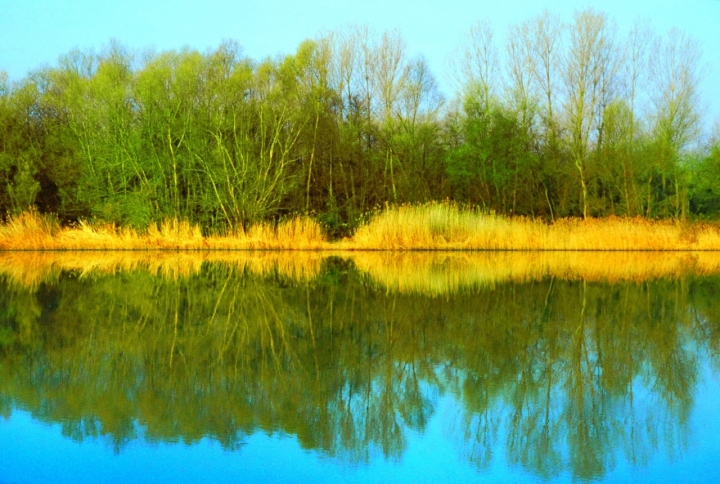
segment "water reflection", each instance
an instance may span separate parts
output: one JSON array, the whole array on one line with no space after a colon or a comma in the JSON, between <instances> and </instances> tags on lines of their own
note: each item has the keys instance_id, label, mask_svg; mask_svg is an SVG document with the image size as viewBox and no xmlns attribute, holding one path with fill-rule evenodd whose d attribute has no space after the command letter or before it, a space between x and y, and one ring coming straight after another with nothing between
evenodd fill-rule
<instances>
[{"instance_id":1,"label":"water reflection","mask_svg":"<svg viewBox=\"0 0 720 484\"><path fill-rule=\"evenodd\" d=\"M660 278L675 278L688 275L720 275L720 253L716 252L469 252L456 251L436 252L381 252L253 251L125 251L19 252L0 252L0 274L13 284L30 287L53 280L63 271L72 271L80 277L136 271L145 271L164 278L177 279L199 274L204 264L220 264L261 276L280 275L296 282L311 280L319 275L322 262L329 258L339 258L350 261L380 287L389 291L419 293L434 296L481 288L504 282L526 282L550 277L605 282L634 281L638 282Z\"/></svg>"},{"instance_id":2,"label":"water reflection","mask_svg":"<svg viewBox=\"0 0 720 484\"><path fill-rule=\"evenodd\" d=\"M436 412L440 395L457 399L458 413L445 416L448 435L456 441L458 453L482 469L489 466L502 448L510 465L519 465L538 476L551 477L568 470L577 478L603 477L620 458L641 466L657 453L682 454L689 441L688 421L698 384L699 367L706 357L716 366L720 337L720 309L713 299L720 289L712 254L563 254L482 254L450 253L431 256L358 253L326 258L316 253L244 253L172 254L139 253L66 255L13 253L0 256L0 411L6 416L19 407L48 422L60 422L69 437L107 436L119 452L132 439L195 442L209 435L230 450L240 448L246 436L261 431L295 434L303 447L358 463L378 458L402 459L410 430L423 431Z\"/></svg>"}]
</instances>

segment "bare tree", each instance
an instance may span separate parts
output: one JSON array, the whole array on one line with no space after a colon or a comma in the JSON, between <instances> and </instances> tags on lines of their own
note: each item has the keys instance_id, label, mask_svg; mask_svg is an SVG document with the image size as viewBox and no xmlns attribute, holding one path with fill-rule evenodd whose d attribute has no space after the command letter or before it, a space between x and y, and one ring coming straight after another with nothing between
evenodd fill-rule
<instances>
[{"instance_id":1,"label":"bare tree","mask_svg":"<svg viewBox=\"0 0 720 484\"><path fill-rule=\"evenodd\" d=\"M307 161L307 169L305 197L305 212L310 213L310 197L319 131L320 120L329 101L330 93L329 75L332 52L330 39L326 38L321 38L315 41L306 41L301 45L295 58L295 67L299 84L298 96L311 106L309 116L312 127L312 140L310 144L310 151Z\"/></svg>"},{"instance_id":2,"label":"bare tree","mask_svg":"<svg viewBox=\"0 0 720 484\"><path fill-rule=\"evenodd\" d=\"M397 109L398 102L406 80L408 66L406 52L406 45L404 40L397 30L384 32L378 44L375 48L374 62L372 68L373 79L380 106L382 118L386 121L393 117Z\"/></svg>"},{"instance_id":3,"label":"bare tree","mask_svg":"<svg viewBox=\"0 0 720 484\"><path fill-rule=\"evenodd\" d=\"M357 63L357 50L355 46L356 29L349 29L331 32L323 37L328 43L331 51L330 56L330 68L328 74L330 84L336 91L339 95L341 101L339 106L340 118L344 121L349 114L349 106L352 98L353 90L353 84Z\"/></svg>"},{"instance_id":4,"label":"bare tree","mask_svg":"<svg viewBox=\"0 0 720 484\"><path fill-rule=\"evenodd\" d=\"M424 117L435 117L443 101L443 99L438 89L436 81L430 70L427 61L423 56L415 59L408 64L404 88L402 98L402 114L401 118L412 126L419 122L425 121Z\"/></svg>"},{"instance_id":5,"label":"bare tree","mask_svg":"<svg viewBox=\"0 0 720 484\"><path fill-rule=\"evenodd\" d=\"M619 64L615 44L615 28L605 14L589 9L575 14L574 21L569 30L569 49L562 65L563 86L565 91L564 104L564 120L569 138L568 143L573 162L578 171L582 198L582 214L585 219L588 215L588 182L586 166L592 140L598 144L602 142L602 119L604 109L612 99Z\"/></svg>"},{"instance_id":6,"label":"bare tree","mask_svg":"<svg viewBox=\"0 0 720 484\"><path fill-rule=\"evenodd\" d=\"M638 128L639 110L643 104L643 95L647 94L648 80L649 56L654 34L647 21L637 20L628 35L622 59L622 65L620 74L624 100L625 98L630 113L629 124L624 145L628 148L621 158L623 179L622 184L623 195L625 199L627 214L633 215L639 212L640 200L636 200L637 189L635 185L635 180L633 162L635 158L634 150L636 145L635 140Z\"/></svg>"},{"instance_id":7,"label":"bare tree","mask_svg":"<svg viewBox=\"0 0 720 484\"><path fill-rule=\"evenodd\" d=\"M534 80L534 72L533 45L530 33L530 24L526 23L515 25L510 28L506 46L507 55L506 74L505 78L507 79L506 94L514 110L519 114L521 125L527 131L533 124L538 102L536 84Z\"/></svg>"},{"instance_id":8,"label":"bare tree","mask_svg":"<svg viewBox=\"0 0 720 484\"><path fill-rule=\"evenodd\" d=\"M651 55L650 70L652 90L651 101L654 111L653 121L656 134L664 138L677 149L682 149L699 134L700 108L698 87L702 72L700 68L701 51L697 42L678 29L672 29L665 37L655 39Z\"/></svg>"},{"instance_id":9,"label":"bare tree","mask_svg":"<svg viewBox=\"0 0 720 484\"><path fill-rule=\"evenodd\" d=\"M699 136L701 115L698 87L702 73L700 68L701 52L698 43L681 30L673 29L665 37L655 39L651 55L650 70L652 91L650 98L653 111L652 121L652 131L659 148L659 162L672 168L675 187L675 217L685 214L685 205L680 184L680 172L677 159L679 153Z\"/></svg>"},{"instance_id":10,"label":"bare tree","mask_svg":"<svg viewBox=\"0 0 720 484\"><path fill-rule=\"evenodd\" d=\"M557 143L558 129L555 117L555 108L558 98L558 74L562 50L564 26L558 17L545 11L536 17L511 28L508 38L508 64L507 68L508 88L507 92L516 109L520 110L523 126L528 130L537 120L537 127L542 131L546 154L553 153ZM541 178L545 199L551 216L554 220L554 209L547 180Z\"/></svg>"},{"instance_id":11,"label":"bare tree","mask_svg":"<svg viewBox=\"0 0 720 484\"><path fill-rule=\"evenodd\" d=\"M558 95L558 73L560 69L560 65L562 50L563 35L565 28L560 19L546 10L537 17L522 24L520 32L525 45L523 48L530 54L529 68L536 86L542 98L541 110L546 139L546 143L554 143L554 139L557 134L555 115L555 106Z\"/></svg>"},{"instance_id":12,"label":"bare tree","mask_svg":"<svg viewBox=\"0 0 720 484\"><path fill-rule=\"evenodd\" d=\"M397 124L394 119L400 116L402 94L406 87L409 68L406 52L406 44L398 30L384 32L378 41L369 43L372 50L370 74L374 91L385 142L385 180L389 178L393 202L397 202L396 167L398 160L393 148L392 138Z\"/></svg>"},{"instance_id":13,"label":"bare tree","mask_svg":"<svg viewBox=\"0 0 720 484\"><path fill-rule=\"evenodd\" d=\"M488 109L492 98L495 94L495 87L499 85L500 72L498 51L494 41L493 30L488 21L481 21L473 25L466 35L465 43L458 62L458 79L466 95L471 93L479 97L480 102L484 109Z\"/></svg>"}]
</instances>

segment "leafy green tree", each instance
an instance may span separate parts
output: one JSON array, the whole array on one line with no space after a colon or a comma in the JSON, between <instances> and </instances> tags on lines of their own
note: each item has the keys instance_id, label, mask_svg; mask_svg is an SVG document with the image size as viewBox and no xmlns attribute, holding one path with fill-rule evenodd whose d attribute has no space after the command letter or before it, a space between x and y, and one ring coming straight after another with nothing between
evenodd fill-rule
<instances>
[{"instance_id":1,"label":"leafy green tree","mask_svg":"<svg viewBox=\"0 0 720 484\"><path fill-rule=\"evenodd\" d=\"M716 218L720 211L720 142L716 141L711 144L706 152L699 154L698 158L692 168L692 180L690 184L689 207L692 213L705 218Z\"/></svg>"}]
</instances>

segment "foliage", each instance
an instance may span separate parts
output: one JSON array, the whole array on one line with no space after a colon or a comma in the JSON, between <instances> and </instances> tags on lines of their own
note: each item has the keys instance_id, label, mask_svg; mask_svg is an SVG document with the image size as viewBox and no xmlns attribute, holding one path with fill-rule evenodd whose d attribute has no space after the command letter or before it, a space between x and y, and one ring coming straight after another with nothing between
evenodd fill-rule
<instances>
[{"instance_id":1,"label":"foliage","mask_svg":"<svg viewBox=\"0 0 720 484\"><path fill-rule=\"evenodd\" d=\"M302 42L293 54L258 61L245 57L238 45L230 40L204 53L189 49L137 55L115 41L99 52L71 51L57 63L15 83L0 75L0 216L16 215L29 208L57 215L64 224L90 219L142 230L165 219L187 220L208 233L231 233L262 221L274 222L292 215L313 215L324 224L329 237L348 236L367 213L384 204L422 203L450 198L504 214L552 219L570 216L642 215L652 218L713 217L717 212L716 143L700 149L699 48L688 35L675 30L661 37L637 26L623 39L607 15L587 8L566 25L547 12L513 27L503 55L487 22L472 27L458 60L458 92L447 105L423 56L411 58L398 31L376 33L358 26ZM695 160L690 171L686 160L692 151Z\"/></svg>"}]
</instances>

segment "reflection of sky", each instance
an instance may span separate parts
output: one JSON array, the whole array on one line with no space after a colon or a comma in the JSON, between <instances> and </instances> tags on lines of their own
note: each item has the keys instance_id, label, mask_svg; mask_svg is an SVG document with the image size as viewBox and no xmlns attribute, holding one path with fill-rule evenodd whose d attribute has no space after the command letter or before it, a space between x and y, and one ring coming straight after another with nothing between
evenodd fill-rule
<instances>
[{"instance_id":1,"label":"reflection of sky","mask_svg":"<svg viewBox=\"0 0 720 484\"><path fill-rule=\"evenodd\" d=\"M23 411L15 411L9 419L0 422L0 483L37 482L316 482L499 482L538 481L516 465L508 469L505 439L501 437L488 467L478 470L464 460L458 446L463 430L458 428L462 412L458 402L448 394L435 400L435 409L423 433L406 430L407 446L399 461L386 460L376 455L368 464L348 464L313 451L303 450L293 436L256 434L246 438L238 451L226 451L216 442L205 439L195 445L173 444L149 444L139 441L130 442L116 454L111 443L102 439L87 439L80 443L63 437L60 424L42 424ZM720 450L720 380L706 363L700 367L699 383L691 416L687 449L679 441L672 447L681 451L669 456L661 442L655 452L650 452L647 465L634 468L627 462L622 451L614 452L616 460L602 480L608 482L720 482L720 468L716 465ZM652 394L637 388L638 407L652 404ZM570 473L565 471L551 482L573 482Z\"/></svg>"}]
</instances>

